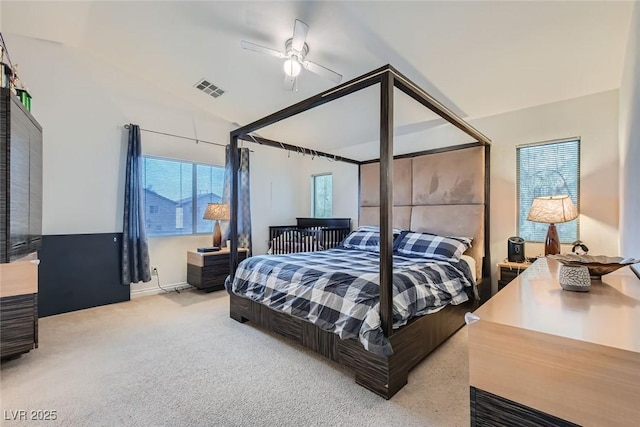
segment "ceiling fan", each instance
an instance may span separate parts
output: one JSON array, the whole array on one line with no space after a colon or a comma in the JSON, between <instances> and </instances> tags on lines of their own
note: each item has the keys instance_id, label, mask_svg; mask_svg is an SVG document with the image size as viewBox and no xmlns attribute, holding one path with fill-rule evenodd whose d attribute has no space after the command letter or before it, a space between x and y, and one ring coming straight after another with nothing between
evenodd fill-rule
<instances>
[{"instance_id":1,"label":"ceiling fan","mask_svg":"<svg viewBox=\"0 0 640 427\"><path fill-rule=\"evenodd\" d=\"M326 78L337 84L342 81L342 75L320 65L304 59L309 51L309 47L305 41L309 30L309 26L296 18L294 26L293 37L289 39L285 42L285 52L279 51L242 40L241 47L245 49L274 56L285 60L283 66L285 74L284 85L285 89L289 90L293 90L296 85L296 80L302 68L304 68L316 74Z\"/></svg>"}]
</instances>

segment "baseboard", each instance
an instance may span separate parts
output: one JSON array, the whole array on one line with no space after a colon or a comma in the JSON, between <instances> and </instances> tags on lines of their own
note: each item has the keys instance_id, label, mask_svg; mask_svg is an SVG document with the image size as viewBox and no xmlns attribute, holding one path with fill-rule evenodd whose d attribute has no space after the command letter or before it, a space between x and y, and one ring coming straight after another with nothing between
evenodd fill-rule
<instances>
[{"instance_id":1,"label":"baseboard","mask_svg":"<svg viewBox=\"0 0 640 427\"><path fill-rule=\"evenodd\" d=\"M176 284L162 285L163 289L161 289L157 286L142 289L132 290L130 295L132 299L147 296L165 293L164 289L168 291L173 291L177 288L181 289L185 287L191 288L191 285L185 282L175 283ZM156 283L153 281L149 283Z\"/></svg>"}]
</instances>

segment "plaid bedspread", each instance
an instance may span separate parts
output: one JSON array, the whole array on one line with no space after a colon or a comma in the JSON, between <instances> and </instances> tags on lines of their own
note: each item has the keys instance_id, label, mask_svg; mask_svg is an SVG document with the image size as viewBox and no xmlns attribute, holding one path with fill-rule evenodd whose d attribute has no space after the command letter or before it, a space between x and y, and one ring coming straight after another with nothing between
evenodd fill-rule
<instances>
[{"instance_id":1,"label":"plaid bedspread","mask_svg":"<svg viewBox=\"0 0 640 427\"><path fill-rule=\"evenodd\" d=\"M336 333L343 339L359 339L367 351L388 356L393 352L389 342L382 332L379 311L379 256L377 252L348 249L332 249L320 252L256 256L246 259L239 264L233 283L227 282L227 289L234 293L261 303L271 308L306 320L325 330ZM436 312L448 304L460 304L470 299L465 291L474 287L470 270L465 262L455 263L431 259L394 255L393 296L394 329L404 325L411 317Z\"/></svg>"}]
</instances>

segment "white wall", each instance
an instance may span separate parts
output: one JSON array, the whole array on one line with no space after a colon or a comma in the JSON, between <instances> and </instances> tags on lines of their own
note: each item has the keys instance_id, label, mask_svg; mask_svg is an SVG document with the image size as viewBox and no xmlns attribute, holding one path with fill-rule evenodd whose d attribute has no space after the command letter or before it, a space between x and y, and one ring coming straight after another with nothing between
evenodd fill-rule
<instances>
[{"instance_id":1,"label":"white wall","mask_svg":"<svg viewBox=\"0 0 640 427\"><path fill-rule=\"evenodd\" d=\"M491 249L494 277L496 272L495 263L507 256L507 238L517 234L516 165L516 149L517 145L577 136L581 138L581 194L580 237L589 247L592 254L618 255L618 226L619 207L618 192L618 90L613 90L597 94L469 121L492 140L491 157ZM456 144L469 141L468 137L451 125L442 125L426 131L397 138L394 148L395 154L414 152L431 148ZM366 152L375 158L378 144L374 142L353 147L340 151L345 156ZM545 252L542 244L526 243L526 256L536 256ZM569 246L563 245L562 252L570 250Z\"/></svg>"},{"instance_id":2,"label":"white wall","mask_svg":"<svg viewBox=\"0 0 640 427\"><path fill-rule=\"evenodd\" d=\"M491 162L491 249L494 262L506 257L506 239L517 232L516 169L516 145L576 136L581 137L580 222L580 238L589 247L592 254L616 255L618 251L618 161L617 138L618 103L616 90L482 119L472 122L493 139ZM542 244L526 243L526 256L535 256L544 252ZM563 252L570 250L570 246L563 246Z\"/></svg>"},{"instance_id":3,"label":"white wall","mask_svg":"<svg viewBox=\"0 0 640 427\"><path fill-rule=\"evenodd\" d=\"M357 227L358 210L358 191L359 169L357 165L336 161L330 161L325 158L317 157L312 160L311 156L295 155L296 161L301 165L297 179L299 195L296 199L297 211L304 217L312 216L312 176L327 173L332 173L332 191L333 197L332 216L336 218L352 218L352 228Z\"/></svg>"},{"instance_id":4,"label":"white wall","mask_svg":"<svg viewBox=\"0 0 640 427\"><path fill-rule=\"evenodd\" d=\"M28 84L33 97L33 114L44 127L43 166L43 234L109 233L122 231L122 216L127 133L121 126L131 122L146 128L227 144L232 125L212 114L205 113L151 85L105 63L87 53L61 44L12 35L5 35L13 60L19 63L21 78ZM245 143L251 150L251 199L254 254L266 253L267 247L268 225L294 224L297 217L310 215L310 191L306 171L334 172L334 214L357 218L357 167L336 162L305 159L294 153L250 143ZM149 238L151 264L159 270L162 287L186 282L186 250L210 245L210 235ZM143 152L150 155L224 165L224 148L201 144L149 133L143 133ZM132 292L142 294L158 290L155 276L151 282L132 284ZM216 101L212 99L212 112Z\"/></svg>"},{"instance_id":5,"label":"white wall","mask_svg":"<svg viewBox=\"0 0 640 427\"><path fill-rule=\"evenodd\" d=\"M11 35L5 35L13 60L20 64L20 76L28 85L33 96L32 112L44 128L43 159L43 234L109 233L122 231L122 216L127 133L121 125L132 122L147 128L227 144L232 125L214 115L203 112L149 84L112 67L87 53L61 44ZM255 254L266 252L267 225L286 223L307 212L297 210L296 198L291 196L296 181L289 171L298 167L292 158L288 163L286 152L249 143L253 152L251 159L252 204ZM205 235L149 238L151 264L158 268L163 287L186 282L186 250L210 245L211 236ZM150 155L224 165L224 148L147 133L143 133L143 152ZM151 282L132 285L132 293L158 290L155 276ZM207 96L199 93L194 91L194 96ZM216 101L212 99L212 112Z\"/></svg>"},{"instance_id":6,"label":"white wall","mask_svg":"<svg viewBox=\"0 0 640 427\"><path fill-rule=\"evenodd\" d=\"M620 217L620 252L622 256L640 258L640 190L638 186L640 179L640 4L636 3L633 10L633 15L629 35L623 75L620 91L620 197L621 204Z\"/></svg>"}]
</instances>

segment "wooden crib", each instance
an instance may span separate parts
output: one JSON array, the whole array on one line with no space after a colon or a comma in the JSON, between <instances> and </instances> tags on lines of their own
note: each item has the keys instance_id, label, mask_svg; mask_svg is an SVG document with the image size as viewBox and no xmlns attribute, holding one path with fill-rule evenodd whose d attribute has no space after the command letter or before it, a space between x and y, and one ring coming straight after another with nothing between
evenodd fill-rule
<instances>
[{"instance_id":1,"label":"wooden crib","mask_svg":"<svg viewBox=\"0 0 640 427\"><path fill-rule=\"evenodd\" d=\"M269 247L268 254L281 254L303 252L310 252L328 249L338 246L351 231L351 218L296 218L298 225L280 226L269 226Z\"/></svg>"}]
</instances>

